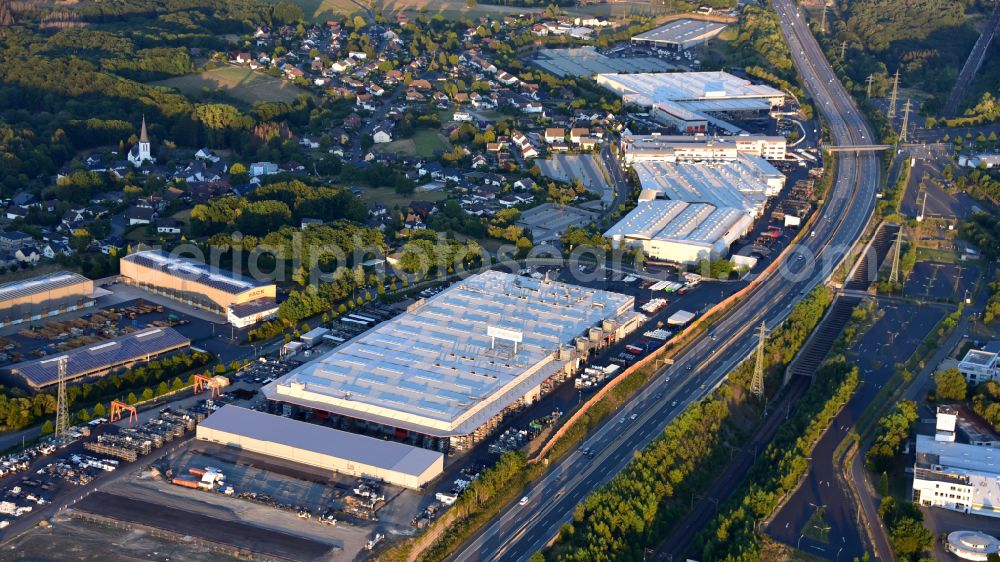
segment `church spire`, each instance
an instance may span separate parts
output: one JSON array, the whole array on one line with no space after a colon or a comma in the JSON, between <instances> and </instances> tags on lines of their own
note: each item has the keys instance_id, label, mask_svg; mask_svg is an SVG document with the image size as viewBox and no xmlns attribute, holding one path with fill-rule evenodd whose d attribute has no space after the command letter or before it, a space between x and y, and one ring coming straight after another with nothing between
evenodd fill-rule
<instances>
[{"instance_id":1,"label":"church spire","mask_svg":"<svg viewBox=\"0 0 1000 562\"><path fill-rule=\"evenodd\" d=\"M149 143L146 124L144 114L142 120L141 131L139 141L141 143Z\"/></svg>"}]
</instances>

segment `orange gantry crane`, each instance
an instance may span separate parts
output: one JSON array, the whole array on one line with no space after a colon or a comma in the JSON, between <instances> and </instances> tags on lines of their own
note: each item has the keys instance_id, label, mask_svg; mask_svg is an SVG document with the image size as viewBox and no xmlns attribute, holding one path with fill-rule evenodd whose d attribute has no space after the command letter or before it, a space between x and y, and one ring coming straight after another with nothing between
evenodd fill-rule
<instances>
[{"instance_id":1,"label":"orange gantry crane","mask_svg":"<svg viewBox=\"0 0 1000 562\"><path fill-rule=\"evenodd\" d=\"M209 388L211 398L221 397L221 390L222 386L217 380L198 374L194 374L194 385L193 389L195 394L198 394L204 391L206 387Z\"/></svg>"},{"instance_id":2,"label":"orange gantry crane","mask_svg":"<svg viewBox=\"0 0 1000 562\"><path fill-rule=\"evenodd\" d=\"M122 415L124 411L128 411L130 415L128 423L130 427L133 421L134 420L138 421L138 417L136 408L118 400L112 400L111 405L110 422L118 421L122 419Z\"/></svg>"}]
</instances>

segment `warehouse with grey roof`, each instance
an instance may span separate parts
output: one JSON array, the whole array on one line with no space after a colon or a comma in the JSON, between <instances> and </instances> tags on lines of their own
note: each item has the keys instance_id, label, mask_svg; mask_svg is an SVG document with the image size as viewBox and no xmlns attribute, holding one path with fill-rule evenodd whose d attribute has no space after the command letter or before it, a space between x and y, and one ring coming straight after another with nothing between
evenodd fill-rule
<instances>
[{"instance_id":1,"label":"warehouse with grey roof","mask_svg":"<svg viewBox=\"0 0 1000 562\"><path fill-rule=\"evenodd\" d=\"M408 445L365 436L227 404L200 423L195 431L197 439L306 465L345 475L378 479L390 484L415 489L420 488L443 472L444 457L442 453Z\"/></svg>"},{"instance_id":2,"label":"warehouse with grey roof","mask_svg":"<svg viewBox=\"0 0 1000 562\"><path fill-rule=\"evenodd\" d=\"M656 28L639 34L631 38L632 43L638 45L645 45L677 51L689 49L715 37L727 27L725 23L692 19L678 19Z\"/></svg>"},{"instance_id":3,"label":"warehouse with grey roof","mask_svg":"<svg viewBox=\"0 0 1000 562\"><path fill-rule=\"evenodd\" d=\"M725 258L731 244L752 229L753 221L746 213L732 207L719 207L709 204L658 199L638 203L636 207L604 234L615 248L640 247L648 257L654 260L688 264L694 264L703 259Z\"/></svg>"},{"instance_id":4,"label":"warehouse with grey roof","mask_svg":"<svg viewBox=\"0 0 1000 562\"><path fill-rule=\"evenodd\" d=\"M621 294L489 270L461 281L436 295L411 306L406 312L360 335L311 362L301 366L262 389L266 397L291 409L300 408L337 415L348 427L443 451L466 448L489 434L507 414L538 399L556 381L568 375L588 352L635 329L645 317L634 311L634 297Z\"/></svg>"}]
</instances>

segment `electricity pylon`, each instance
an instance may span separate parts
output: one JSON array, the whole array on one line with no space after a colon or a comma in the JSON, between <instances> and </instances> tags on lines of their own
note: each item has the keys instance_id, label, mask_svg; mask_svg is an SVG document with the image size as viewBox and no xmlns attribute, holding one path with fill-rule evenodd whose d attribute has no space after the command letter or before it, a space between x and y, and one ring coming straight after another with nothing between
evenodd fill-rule
<instances>
[{"instance_id":1,"label":"electricity pylon","mask_svg":"<svg viewBox=\"0 0 1000 562\"><path fill-rule=\"evenodd\" d=\"M892 91L891 92L889 104L887 112L887 118L891 120L891 119L895 118L898 92L899 76L899 69L895 73Z\"/></svg>"},{"instance_id":2,"label":"electricity pylon","mask_svg":"<svg viewBox=\"0 0 1000 562\"><path fill-rule=\"evenodd\" d=\"M899 137L899 142L907 142L907 136L908 122L910 113L912 106L911 101L909 97L904 105L903 112L903 119L902 126Z\"/></svg>"},{"instance_id":3,"label":"electricity pylon","mask_svg":"<svg viewBox=\"0 0 1000 562\"><path fill-rule=\"evenodd\" d=\"M899 282L899 269L900 251L902 240L902 226L900 226L900 230L897 232L895 246L893 252L893 257L892 266L889 281L893 285Z\"/></svg>"},{"instance_id":4,"label":"electricity pylon","mask_svg":"<svg viewBox=\"0 0 1000 562\"><path fill-rule=\"evenodd\" d=\"M871 90L874 79L874 75L870 74L866 79L866 92L867 98L871 99Z\"/></svg>"},{"instance_id":5,"label":"electricity pylon","mask_svg":"<svg viewBox=\"0 0 1000 562\"><path fill-rule=\"evenodd\" d=\"M66 383L67 357L63 356L57 359L58 375L57 404L56 421L54 433L56 437L63 437L68 430L69 426L68 404L66 394Z\"/></svg>"},{"instance_id":6,"label":"electricity pylon","mask_svg":"<svg viewBox=\"0 0 1000 562\"><path fill-rule=\"evenodd\" d=\"M764 356L766 336L766 326L763 320L760 326L758 346L757 345L755 368L752 380L751 381L750 390L753 395L759 398L763 396L764 392Z\"/></svg>"}]
</instances>

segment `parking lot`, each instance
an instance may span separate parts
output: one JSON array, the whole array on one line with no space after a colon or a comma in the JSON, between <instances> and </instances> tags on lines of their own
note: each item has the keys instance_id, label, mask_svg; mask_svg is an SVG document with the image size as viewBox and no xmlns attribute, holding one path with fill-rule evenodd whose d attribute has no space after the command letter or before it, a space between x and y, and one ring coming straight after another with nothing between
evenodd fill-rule
<instances>
[{"instance_id":1,"label":"parking lot","mask_svg":"<svg viewBox=\"0 0 1000 562\"><path fill-rule=\"evenodd\" d=\"M580 48L541 49L532 61L532 63L549 72L558 76L588 77L602 73L623 73L664 72L680 69L680 66L653 54L647 50L628 56L625 52L614 50L609 55L590 47L578 47Z\"/></svg>"},{"instance_id":2,"label":"parking lot","mask_svg":"<svg viewBox=\"0 0 1000 562\"><path fill-rule=\"evenodd\" d=\"M554 154L551 159L536 161L544 175L552 179L562 182L568 182L578 178L588 190L599 195L603 203L610 204L614 199L614 189L608 182L597 154Z\"/></svg>"},{"instance_id":3,"label":"parking lot","mask_svg":"<svg viewBox=\"0 0 1000 562\"><path fill-rule=\"evenodd\" d=\"M980 268L975 265L964 263L951 264L921 261L917 262L904 287L904 293L908 296L937 300L957 302L963 301L967 294L971 294L980 275Z\"/></svg>"},{"instance_id":4,"label":"parking lot","mask_svg":"<svg viewBox=\"0 0 1000 562\"><path fill-rule=\"evenodd\" d=\"M598 214L574 207L561 207L551 203L545 203L523 212L517 225L531 230L535 245L547 242L558 241L562 233L571 226L583 227L596 220Z\"/></svg>"}]
</instances>

